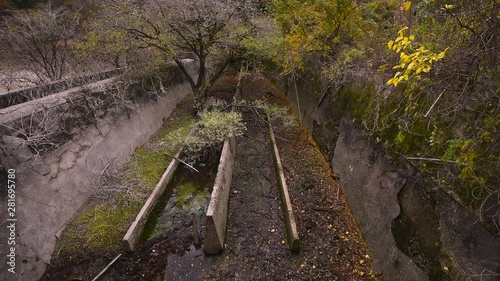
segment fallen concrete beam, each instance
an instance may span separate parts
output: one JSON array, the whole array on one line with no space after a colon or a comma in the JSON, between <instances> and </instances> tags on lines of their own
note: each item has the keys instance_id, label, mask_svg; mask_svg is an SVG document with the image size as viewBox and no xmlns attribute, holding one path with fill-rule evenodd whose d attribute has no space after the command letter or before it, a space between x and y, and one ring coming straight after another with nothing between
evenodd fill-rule
<instances>
[{"instance_id":1,"label":"fallen concrete beam","mask_svg":"<svg viewBox=\"0 0 500 281\"><path fill-rule=\"evenodd\" d=\"M64 105L77 99L83 98L85 92L83 91L84 87L77 87L55 94L54 94L37 99L18 104L5 108L0 108L0 124L6 125L12 122L34 114ZM94 92L101 91L105 89L115 81L115 78L109 78L104 80L103 80L86 85L85 89Z\"/></svg>"},{"instance_id":2,"label":"fallen concrete beam","mask_svg":"<svg viewBox=\"0 0 500 281\"><path fill-rule=\"evenodd\" d=\"M233 137L225 140L219 163L218 170L206 216L205 240L203 249L206 254L217 254L223 251L225 242L229 204L230 189L232 178L233 167L235 152L235 138Z\"/></svg>"},{"instance_id":3,"label":"fallen concrete beam","mask_svg":"<svg viewBox=\"0 0 500 281\"><path fill-rule=\"evenodd\" d=\"M53 82L38 86L16 90L4 93L0 93L0 109L5 108L51 95L87 84L103 80L122 74L125 70L125 68L117 68L109 70L90 74L88 74L83 76L70 78Z\"/></svg>"},{"instance_id":4,"label":"fallen concrete beam","mask_svg":"<svg viewBox=\"0 0 500 281\"><path fill-rule=\"evenodd\" d=\"M300 241L296 225L295 219L286 181L283 170L283 168L280 157L272 127L271 123L268 117L268 124L271 146L272 144L272 155L275 166L276 176L279 188L279 191L282 204L282 208L285 219L285 223L287 232L287 236L290 250L293 252L299 251L300 247Z\"/></svg>"},{"instance_id":5,"label":"fallen concrete beam","mask_svg":"<svg viewBox=\"0 0 500 281\"><path fill-rule=\"evenodd\" d=\"M175 156L172 160L151 194L144 205L134 221L128 230L122 241L122 246L126 252L133 252L144 230L145 223L146 223L148 218L157 202L163 194L167 186L171 180L180 162L175 158L180 158L182 152L182 148Z\"/></svg>"}]
</instances>

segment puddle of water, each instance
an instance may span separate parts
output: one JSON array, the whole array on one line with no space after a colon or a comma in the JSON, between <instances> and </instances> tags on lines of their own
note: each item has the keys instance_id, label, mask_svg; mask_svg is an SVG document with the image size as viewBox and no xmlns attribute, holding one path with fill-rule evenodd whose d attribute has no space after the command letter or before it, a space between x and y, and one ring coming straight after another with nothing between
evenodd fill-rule
<instances>
[{"instance_id":1,"label":"puddle of water","mask_svg":"<svg viewBox=\"0 0 500 281\"><path fill-rule=\"evenodd\" d=\"M158 202L145 226L144 233L142 237L143 241L151 239L159 235L165 231L180 228L186 228L186 231L192 231L191 227L184 225L185 220L182 220L183 217L196 215L199 222L203 221L208 207L217 169L217 163L212 166L198 168L199 173L192 170L181 164L177 169L171 181L168 185L165 192Z\"/></svg>"}]
</instances>

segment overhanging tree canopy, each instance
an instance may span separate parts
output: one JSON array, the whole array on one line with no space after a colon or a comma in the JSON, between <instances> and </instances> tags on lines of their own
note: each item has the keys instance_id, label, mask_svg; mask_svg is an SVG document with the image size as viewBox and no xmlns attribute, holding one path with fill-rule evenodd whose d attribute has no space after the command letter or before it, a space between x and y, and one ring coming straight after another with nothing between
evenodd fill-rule
<instances>
[{"instance_id":1,"label":"overhanging tree canopy","mask_svg":"<svg viewBox=\"0 0 500 281\"><path fill-rule=\"evenodd\" d=\"M252 30L252 22L255 12L256 5L253 1L233 0L220 0L216 1L208 0L182 0L164 1L158 0L136 1L122 1L115 0L105 5L104 13L100 16L109 23L110 27L120 30L140 43L140 48L153 48L176 63L190 84L196 99L203 99L211 85L218 79L239 50L239 44ZM182 64L181 59L186 53L194 54L200 64L196 79L190 75Z\"/></svg>"}]
</instances>

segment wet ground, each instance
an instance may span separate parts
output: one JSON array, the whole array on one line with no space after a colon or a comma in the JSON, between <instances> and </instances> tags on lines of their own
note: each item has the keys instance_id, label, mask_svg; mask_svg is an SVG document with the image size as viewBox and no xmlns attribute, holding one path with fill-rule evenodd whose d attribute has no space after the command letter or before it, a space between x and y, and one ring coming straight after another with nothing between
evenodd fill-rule
<instances>
[{"instance_id":1,"label":"wet ground","mask_svg":"<svg viewBox=\"0 0 500 281\"><path fill-rule=\"evenodd\" d=\"M195 171L182 164L179 165L171 181L167 186L165 192L153 210L148 221L146 223L144 232L142 238L142 242L158 236L168 230L182 227L179 223L183 221L178 218L185 216L196 216L196 221L200 222L204 221L217 170L217 162L209 166L200 167Z\"/></svg>"}]
</instances>

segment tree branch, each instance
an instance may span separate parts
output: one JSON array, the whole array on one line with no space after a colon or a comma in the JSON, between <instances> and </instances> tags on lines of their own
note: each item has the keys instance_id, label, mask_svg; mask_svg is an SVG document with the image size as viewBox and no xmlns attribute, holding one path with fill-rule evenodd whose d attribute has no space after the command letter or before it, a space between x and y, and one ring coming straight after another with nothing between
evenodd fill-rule
<instances>
[{"instance_id":1,"label":"tree branch","mask_svg":"<svg viewBox=\"0 0 500 281\"><path fill-rule=\"evenodd\" d=\"M445 91L446 90L443 90L438 97L431 106L424 116L424 118L426 118L432 110L441 97Z\"/></svg>"},{"instance_id":2,"label":"tree branch","mask_svg":"<svg viewBox=\"0 0 500 281\"><path fill-rule=\"evenodd\" d=\"M175 62L180 69L181 71L188 80L189 84L190 82L191 87L193 90L196 89L196 86L192 78L187 71L182 62L180 59L174 59Z\"/></svg>"},{"instance_id":3,"label":"tree branch","mask_svg":"<svg viewBox=\"0 0 500 281\"><path fill-rule=\"evenodd\" d=\"M222 64L212 78L210 79L209 84L209 85L213 85L221 76L226 68L232 60L232 57L230 57Z\"/></svg>"}]
</instances>

